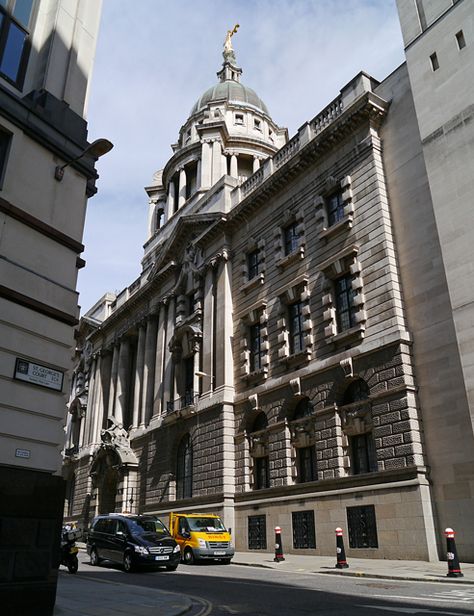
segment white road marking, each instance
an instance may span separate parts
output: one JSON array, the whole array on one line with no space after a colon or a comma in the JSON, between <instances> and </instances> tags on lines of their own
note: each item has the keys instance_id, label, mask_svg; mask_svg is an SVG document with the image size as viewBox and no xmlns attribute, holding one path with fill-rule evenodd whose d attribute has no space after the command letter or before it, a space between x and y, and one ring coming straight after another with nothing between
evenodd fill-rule
<instances>
[{"instance_id":1,"label":"white road marking","mask_svg":"<svg viewBox=\"0 0 474 616\"><path fill-rule=\"evenodd\" d=\"M443 615L456 616L460 616L459 613L439 611L437 609L436 611L425 609L413 608L391 607L386 606L364 605L357 606L372 609L376 609L395 612L398 613L416 614L421 613L425 613Z\"/></svg>"},{"instance_id":2,"label":"white road marking","mask_svg":"<svg viewBox=\"0 0 474 616\"><path fill-rule=\"evenodd\" d=\"M373 597L378 598L387 598L405 600L428 601L426 602L434 601L454 603L463 603L463 604L472 602L472 598L456 598L452 597L450 598L436 598L432 596L422 596L418 597L414 596L383 595L372 595Z\"/></svg>"}]
</instances>

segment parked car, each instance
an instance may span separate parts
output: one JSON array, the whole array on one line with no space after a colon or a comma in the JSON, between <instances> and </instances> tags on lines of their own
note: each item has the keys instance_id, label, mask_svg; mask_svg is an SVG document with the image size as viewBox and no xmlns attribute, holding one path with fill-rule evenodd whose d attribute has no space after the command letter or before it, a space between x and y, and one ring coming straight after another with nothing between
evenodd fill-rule
<instances>
[{"instance_id":1,"label":"parked car","mask_svg":"<svg viewBox=\"0 0 474 616\"><path fill-rule=\"evenodd\" d=\"M165 567L169 571L175 571L180 561L180 548L176 541L171 537L167 528L159 519L152 516L144 515L116 514L104 514L94 518L87 537L87 552L90 557L90 564L94 566L98 565L104 560L110 561L121 564L127 573L140 566L155 567Z\"/></svg>"}]
</instances>

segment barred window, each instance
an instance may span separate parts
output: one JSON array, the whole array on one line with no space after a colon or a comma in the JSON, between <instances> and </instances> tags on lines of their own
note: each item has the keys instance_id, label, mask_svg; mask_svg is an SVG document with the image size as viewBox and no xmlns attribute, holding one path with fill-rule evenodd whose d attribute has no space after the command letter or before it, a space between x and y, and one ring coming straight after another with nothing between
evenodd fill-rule
<instances>
[{"instance_id":1,"label":"barred window","mask_svg":"<svg viewBox=\"0 0 474 616\"><path fill-rule=\"evenodd\" d=\"M353 474L359 474L371 472L376 472L378 468L375 445L372 432L362 434L353 436L350 439L351 451L351 456L353 468Z\"/></svg>"},{"instance_id":2,"label":"barred window","mask_svg":"<svg viewBox=\"0 0 474 616\"><path fill-rule=\"evenodd\" d=\"M314 513L313 509L308 511L292 512L293 540L293 547L296 549L312 549L316 548L315 529Z\"/></svg>"},{"instance_id":3,"label":"barred window","mask_svg":"<svg viewBox=\"0 0 474 616\"><path fill-rule=\"evenodd\" d=\"M353 300L354 298L354 292L352 288L351 279L351 275L344 275L334 281L335 289L336 319L339 332L345 331L355 325L355 309Z\"/></svg>"},{"instance_id":4,"label":"barred window","mask_svg":"<svg viewBox=\"0 0 474 616\"><path fill-rule=\"evenodd\" d=\"M347 512L349 543L350 548L378 548L378 544L375 509L374 505L368 505L366 506L348 507Z\"/></svg>"},{"instance_id":5,"label":"barred window","mask_svg":"<svg viewBox=\"0 0 474 616\"><path fill-rule=\"evenodd\" d=\"M304 347L303 315L302 308L303 310L303 302L300 301L292 304L288 307L289 313L289 346L290 354L295 354L303 351Z\"/></svg>"},{"instance_id":6,"label":"barred window","mask_svg":"<svg viewBox=\"0 0 474 616\"><path fill-rule=\"evenodd\" d=\"M266 516L264 515L248 516L248 549L266 550L267 546L266 531Z\"/></svg>"},{"instance_id":7,"label":"barred window","mask_svg":"<svg viewBox=\"0 0 474 616\"><path fill-rule=\"evenodd\" d=\"M342 195L342 191L340 190L330 195L326 200L326 202L328 221L328 225L330 226L335 224L344 218L344 201Z\"/></svg>"}]
</instances>

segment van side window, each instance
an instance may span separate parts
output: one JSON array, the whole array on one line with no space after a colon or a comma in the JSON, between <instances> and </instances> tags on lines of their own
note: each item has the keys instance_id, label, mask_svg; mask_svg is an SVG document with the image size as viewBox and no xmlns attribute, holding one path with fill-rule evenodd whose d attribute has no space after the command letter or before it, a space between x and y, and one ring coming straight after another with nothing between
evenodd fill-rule
<instances>
[{"instance_id":1,"label":"van side window","mask_svg":"<svg viewBox=\"0 0 474 616\"><path fill-rule=\"evenodd\" d=\"M187 521L186 518L180 517L179 520L179 534L182 535L184 531L185 532L189 532L189 526Z\"/></svg>"}]
</instances>

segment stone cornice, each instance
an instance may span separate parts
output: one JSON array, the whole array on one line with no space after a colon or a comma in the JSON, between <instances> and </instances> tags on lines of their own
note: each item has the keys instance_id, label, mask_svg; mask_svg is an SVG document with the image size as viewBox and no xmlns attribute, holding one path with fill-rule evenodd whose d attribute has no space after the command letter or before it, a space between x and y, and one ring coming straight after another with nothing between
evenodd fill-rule
<instances>
[{"instance_id":1,"label":"stone cornice","mask_svg":"<svg viewBox=\"0 0 474 616\"><path fill-rule=\"evenodd\" d=\"M297 134L253 175L245 184L235 190L239 191L248 190L249 194L242 198L229 214L229 221L232 226L239 223L251 211L274 194L292 178L314 163L354 131L355 127L360 126L365 122L369 122L375 128L379 127L388 110L389 103L372 92L367 92L359 97L328 124L313 136L315 130L310 127L315 124L315 120L308 124L303 126Z\"/></svg>"}]
</instances>

